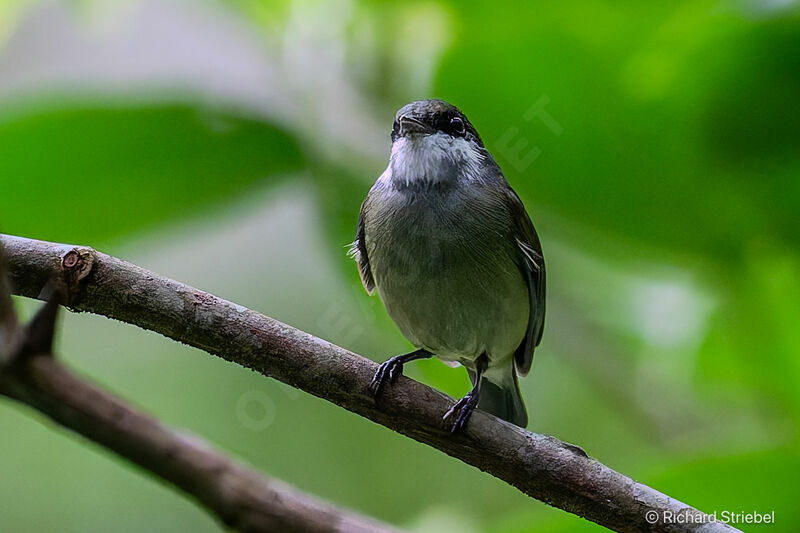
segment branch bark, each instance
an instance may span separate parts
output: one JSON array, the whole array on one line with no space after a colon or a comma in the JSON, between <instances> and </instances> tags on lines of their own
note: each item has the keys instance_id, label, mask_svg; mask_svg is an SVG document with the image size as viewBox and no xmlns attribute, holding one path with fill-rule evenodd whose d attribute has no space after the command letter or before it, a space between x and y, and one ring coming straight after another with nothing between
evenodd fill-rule
<instances>
[{"instance_id":1,"label":"branch bark","mask_svg":"<svg viewBox=\"0 0 800 533\"><path fill-rule=\"evenodd\" d=\"M51 277L63 278L69 287L68 307L76 311L87 311L130 323L229 360L322 398L444 452L511 484L527 495L617 531L675 531L729 532L738 530L724 524L713 522L710 516L611 469L586 454L582 449L549 436L532 433L476 410L464 434L450 436L441 426L441 416L453 403L449 397L404 376L385 390L378 404L365 391L377 367L374 362L273 319L178 282L160 276L92 249L0 235L0 242L6 247L15 293L36 298Z\"/></svg>"},{"instance_id":2,"label":"branch bark","mask_svg":"<svg viewBox=\"0 0 800 533\"><path fill-rule=\"evenodd\" d=\"M10 296L5 289L4 274L0 263L0 331L10 333L0 337L0 394L28 405L47 415L57 423L78 433L148 470L190 495L211 511L226 525L238 531L260 533L280 531L327 533L387 533L394 530L377 522L321 502L281 482L269 479L213 450L209 445L197 437L171 430L155 419L131 408L122 401L74 376L55 360L50 352L57 305L51 300L25 329L17 327Z\"/></svg>"}]
</instances>

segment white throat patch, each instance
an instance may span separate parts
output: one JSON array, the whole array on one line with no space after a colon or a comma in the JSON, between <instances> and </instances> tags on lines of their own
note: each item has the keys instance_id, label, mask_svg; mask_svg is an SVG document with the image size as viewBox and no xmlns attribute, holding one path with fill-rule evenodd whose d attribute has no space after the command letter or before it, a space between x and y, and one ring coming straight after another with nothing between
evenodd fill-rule
<instances>
[{"instance_id":1,"label":"white throat patch","mask_svg":"<svg viewBox=\"0 0 800 533\"><path fill-rule=\"evenodd\" d=\"M466 139L453 137L445 133L438 132L434 134L400 138L393 143L388 170L393 181L402 181L406 186L418 182L438 183L460 179L473 180L480 179L479 170L484 156Z\"/></svg>"}]
</instances>

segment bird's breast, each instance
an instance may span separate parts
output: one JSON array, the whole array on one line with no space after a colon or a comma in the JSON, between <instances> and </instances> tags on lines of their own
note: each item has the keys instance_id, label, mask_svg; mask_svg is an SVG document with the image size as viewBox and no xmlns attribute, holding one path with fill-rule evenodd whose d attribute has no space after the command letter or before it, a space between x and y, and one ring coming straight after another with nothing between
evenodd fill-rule
<instances>
[{"instance_id":1,"label":"bird's breast","mask_svg":"<svg viewBox=\"0 0 800 533\"><path fill-rule=\"evenodd\" d=\"M447 359L476 358L483 351L512 353L523 337L528 313L527 288L515 261L515 251L509 215L488 196L479 191L456 187L431 187L411 192L374 188L367 201L364 221L367 252L379 293L390 315L410 341Z\"/></svg>"}]
</instances>

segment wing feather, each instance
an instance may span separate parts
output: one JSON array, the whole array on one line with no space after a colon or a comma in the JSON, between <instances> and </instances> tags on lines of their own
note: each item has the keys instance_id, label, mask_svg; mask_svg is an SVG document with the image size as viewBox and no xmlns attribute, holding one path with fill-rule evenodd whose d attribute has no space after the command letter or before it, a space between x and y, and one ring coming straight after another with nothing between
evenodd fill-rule
<instances>
[{"instance_id":1,"label":"wing feather","mask_svg":"<svg viewBox=\"0 0 800 533\"><path fill-rule=\"evenodd\" d=\"M361 211L359 216L355 241L352 243L349 254L352 257L357 261L360 277L363 285L368 294L373 294L375 289L375 284L371 269L367 252L365 236L364 213L364 206L362 205Z\"/></svg>"},{"instance_id":2,"label":"wing feather","mask_svg":"<svg viewBox=\"0 0 800 533\"><path fill-rule=\"evenodd\" d=\"M515 352L515 365L519 374L525 376L530 370L532 364L535 348L540 344L543 332L545 315L546 271L541 245L537 234L520 198L509 186L508 191L508 203L514 223L520 268L528 288L530 309L527 329L525 337Z\"/></svg>"}]
</instances>

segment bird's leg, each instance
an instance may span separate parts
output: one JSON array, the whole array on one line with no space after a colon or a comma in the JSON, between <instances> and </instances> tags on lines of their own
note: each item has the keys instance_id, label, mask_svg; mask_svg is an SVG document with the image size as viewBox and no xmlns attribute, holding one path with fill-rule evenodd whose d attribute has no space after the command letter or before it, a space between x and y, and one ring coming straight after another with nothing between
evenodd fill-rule
<instances>
[{"instance_id":1,"label":"bird's leg","mask_svg":"<svg viewBox=\"0 0 800 533\"><path fill-rule=\"evenodd\" d=\"M464 429L472 413L476 408L479 402L481 380L484 372L488 365L488 359L486 354L482 354L475 362L475 380L474 385L470 392L455 403L453 407L447 411L443 417L444 426L449 427L450 433L453 434Z\"/></svg>"},{"instance_id":2,"label":"bird's leg","mask_svg":"<svg viewBox=\"0 0 800 533\"><path fill-rule=\"evenodd\" d=\"M376 372L368 389L370 394L377 397L383 389L387 381L395 382L402 373L402 369L404 364L415 360L431 358L433 354L425 349L419 349L409 353L393 357L381 364Z\"/></svg>"}]
</instances>

